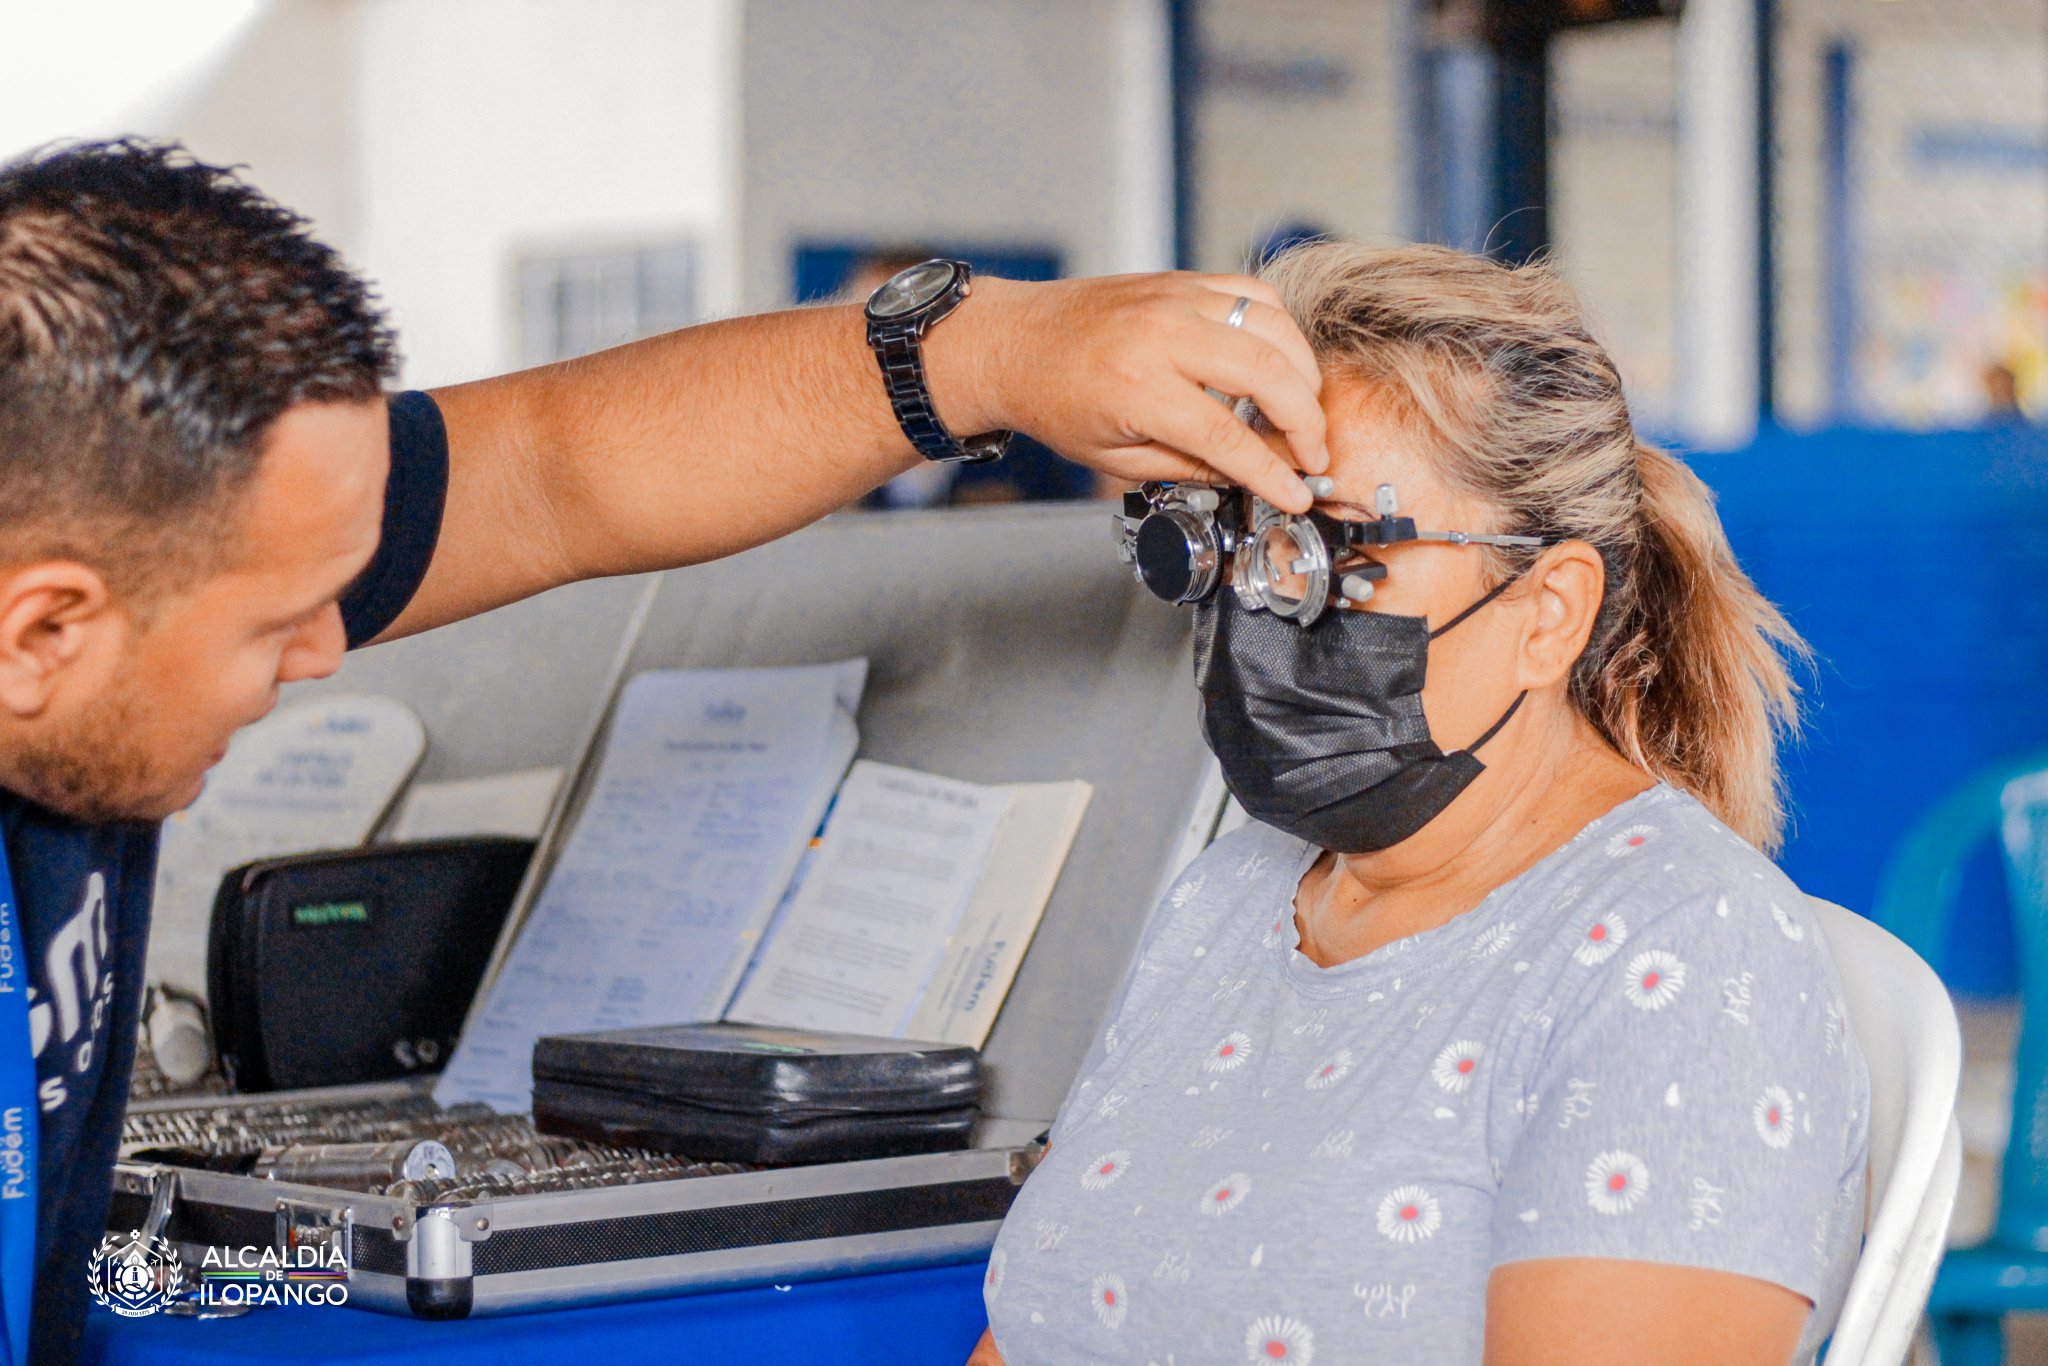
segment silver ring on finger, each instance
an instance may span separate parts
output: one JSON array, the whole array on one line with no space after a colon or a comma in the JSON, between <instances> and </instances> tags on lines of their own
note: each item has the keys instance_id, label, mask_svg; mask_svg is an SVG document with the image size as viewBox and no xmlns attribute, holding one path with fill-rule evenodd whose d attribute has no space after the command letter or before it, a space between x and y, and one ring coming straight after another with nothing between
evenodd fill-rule
<instances>
[{"instance_id":1,"label":"silver ring on finger","mask_svg":"<svg viewBox=\"0 0 2048 1366\"><path fill-rule=\"evenodd\" d=\"M1226 325L1232 328L1242 328L1252 302L1250 298L1241 296L1236 299L1226 321Z\"/></svg>"}]
</instances>

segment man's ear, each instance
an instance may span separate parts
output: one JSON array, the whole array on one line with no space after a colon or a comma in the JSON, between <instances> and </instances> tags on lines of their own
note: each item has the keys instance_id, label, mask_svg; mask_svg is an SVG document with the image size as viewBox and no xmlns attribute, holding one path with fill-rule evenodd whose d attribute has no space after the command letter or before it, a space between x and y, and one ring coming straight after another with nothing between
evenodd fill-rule
<instances>
[{"instance_id":1,"label":"man's ear","mask_svg":"<svg viewBox=\"0 0 2048 1366\"><path fill-rule=\"evenodd\" d=\"M102 576L91 567L75 561L51 560L0 570L0 712L24 719L40 714L63 677L99 645L109 644L126 629L127 617Z\"/></svg>"},{"instance_id":2,"label":"man's ear","mask_svg":"<svg viewBox=\"0 0 2048 1366\"><path fill-rule=\"evenodd\" d=\"M1604 564L1597 550L1586 542L1573 540L1546 550L1528 572L1534 597L1534 611L1522 641L1518 686L1531 691L1543 689L1567 678L1587 644L1604 597Z\"/></svg>"}]
</instances>

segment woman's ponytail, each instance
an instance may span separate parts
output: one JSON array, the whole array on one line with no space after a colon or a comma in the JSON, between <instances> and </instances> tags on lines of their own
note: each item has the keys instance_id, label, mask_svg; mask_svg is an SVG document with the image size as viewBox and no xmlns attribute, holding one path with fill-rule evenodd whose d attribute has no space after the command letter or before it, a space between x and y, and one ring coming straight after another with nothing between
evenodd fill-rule
<instances>
[{"instance_id":1,"label":"woman's ponytail","mask_svg":"<svg viewBox=\"0 0 2048 1366\"><path fill-rule=\"evenodd\" d=\"M1785 656L1806 657L1805 645L1779 610L1762 595L1735 560L1707 487L1683 462L1662 451L1637 441L1633 454L1640 490L1639 533L1622 569L1623 582L1608 583L1614 611L1604 650L1596 639L1582 658L1573 689L1585 714L1625 756L1658 777L1694 794L1740 835L1770 853L1783 842L1784 802L1775 751L1779 735L1796 727L1798 690Z\"/></svg>"}]
</instances>

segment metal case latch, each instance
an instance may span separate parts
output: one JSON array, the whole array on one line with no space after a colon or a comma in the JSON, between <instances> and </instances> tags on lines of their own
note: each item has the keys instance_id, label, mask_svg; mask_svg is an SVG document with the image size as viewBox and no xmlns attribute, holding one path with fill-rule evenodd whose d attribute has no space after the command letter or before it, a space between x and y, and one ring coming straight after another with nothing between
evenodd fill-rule
<instances>
[{"instance_id":1,"label":"metal case latch","mask_svg":"<svg viewBox=\"0 0 2048 1366\"><path fill-rule=\"evenodd\" d=\"M153 1174L150 1206L140 1231L141 1238L146 1242L152 1242L164 1234L174 1207L178 1188L178 1173L175 1168L159 1167Z\"/></svg>"},{"instance_id":2,"label":"metal case latch","mask_svg":"<svg viewBox=\"0 0 2048 1366\"><path fill-rule=\"evenodd\" d=\"M297 1248L315 1249L323 1261L338 1247L345 1266L353 1266L352 1230L353 1226L353 1206L336 1208L322 1203L281 1198L276 1201L275 1243L280 1255L290 1260L298 1257Z\"/></svg>"}]
</instances>

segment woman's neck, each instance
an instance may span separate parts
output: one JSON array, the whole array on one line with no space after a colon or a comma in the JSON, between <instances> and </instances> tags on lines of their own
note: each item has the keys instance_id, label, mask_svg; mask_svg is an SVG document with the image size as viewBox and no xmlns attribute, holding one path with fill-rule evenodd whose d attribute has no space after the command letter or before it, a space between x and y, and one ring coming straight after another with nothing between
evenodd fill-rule
<instances>
[{"instance_id":1,"label":"woman's neck","mask_svg":"<svg viewBox=\"0 0 2048 1366\"><path fill-rule=\"evenodd\" d=\"M1301 953L1326 968L1359 958L1387 944L1439 926L1477 906L1487 895L1559 848L1588 823L1653 785L1654 779L1621 757L1577 714L1567 714L1520 737L1519 752L1483 775L1460 801L1480 802L1477 815L1450 811L1405 844L1376 854L1324 854L1303 878L1294 904ZM1465 819L1445 823L1455 813Z\"/></svg>"}]
</instances>

